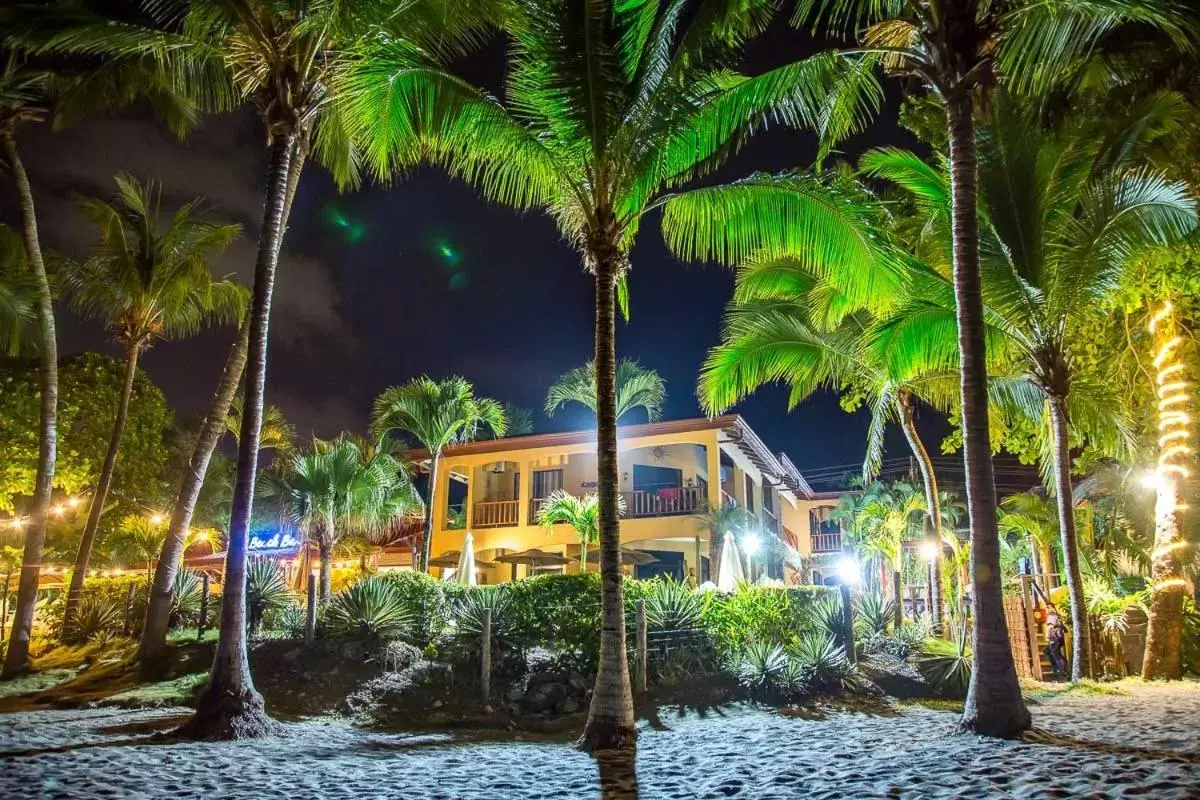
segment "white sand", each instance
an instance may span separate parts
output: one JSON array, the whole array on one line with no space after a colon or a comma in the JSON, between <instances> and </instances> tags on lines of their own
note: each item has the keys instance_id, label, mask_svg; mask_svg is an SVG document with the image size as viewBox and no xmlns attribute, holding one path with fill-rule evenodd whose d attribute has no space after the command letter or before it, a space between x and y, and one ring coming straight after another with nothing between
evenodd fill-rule
<instances>
[{"instance_id":1,"label":"white sand","mask_svg":"<svg viewBox=\"0 0 1200 800\"><path fill-rule=\"evenodd\" d=\"M739 706L702 718L663 716L670 731L643 730L636 762L639 798L657 798L1076 797L1200 798L1200 685L1135 687L1128 696L1059 697L1034 706L1036 733L1028 742L999 742L953 734L956 714L915 708L884 716L839 713L822 720L807 720ZM138 739L168 723L175 711L35 711L0 717L0 797L53 798L147 797L260 798L568 798L600 796L600 772L594 760L559 742L470 742L448 736L410 736L370 733L332 722L292 723L278 739L232 743L149 743ZM615 789L607 797L635 796Z\"/></svg>"}]
</instances>

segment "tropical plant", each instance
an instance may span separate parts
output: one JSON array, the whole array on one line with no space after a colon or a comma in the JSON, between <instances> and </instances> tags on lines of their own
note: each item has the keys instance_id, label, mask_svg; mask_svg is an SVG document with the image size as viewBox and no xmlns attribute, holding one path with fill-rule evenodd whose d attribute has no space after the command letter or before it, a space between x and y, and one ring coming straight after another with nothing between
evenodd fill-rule
<instances>
[{"instance_id":1,"label":"tropical plant","mask_svg":"<svg viewBox=\"0 0 1200 800\"><path fill-rule=\"evenodd\" d=\"M223 111L252 102L263 123L267 148L267 185L256 258L243 424L225 573L225 598L213 674L184 733L200 737L238 738L265 735L273 728L249 674L245 632L245 581L248 530L251 518L267 360L268 327L276 267L286 225L287 210L310 151L330 168L341 185L357 182L358 153L351 145L341 95L348 90L348 69L358 61L350 56L361 42L388 42L391 68L400 63L422 84L420 65L461 51L479 20L477 3L422 0L402 5L369 2L349 5L312 0L283 4L233 0L142 2L136 15L97 19L78 7L37 7L36 23L12 34L40 54L67 53L101 61L115 56L148 60L166 74L166 84L182 88L207 110ZM415 160L421 153L396 130L391 131L407 159Z\"/></svg>"},{"instance_id":2,"label":"tropical plant","mask_svg":"<svg viewBox=\"0 0 1200 800\"><path fill-rule=\"evenodd\" d=\"M123 611L120 602L111 597L101 596L88 596L81 602L78 613L67 626L64 622L63 641L77 645L95 640L105 640L120 632L123 621Z\"/></svg>"},{"instance_id":3,"label":"tropical plant","mask_svg":"<svg viewBox=\"0 0 1200 800\"><path fill-rule=\"evenodd\" d=\"M653 631L686 631L695 629L700 626L702 611L702 601L699 593L678 582L671 580L657 580L644 598L647 627Z\"/></svg>"},{"instance_id":4,"label":"tropical plant","mask_svg":"<svg viewBox=\"0 0 1200 800\"><path fill-rule=\"evenodd\" d=\"M233 280L214 278L209 261L220 253L241 231L238 225L212 223L201 218L199 201L191 201L166 218L161 207L161 187L153 181L143 184L126 175L116 176L117 191L113 203L93 197L81 201L84 214L100 232L95 255L83 262L68 262L61 271L61 282L79 310L104 322L126 355L124 384L104 462L96 482L88 519L82 536L68 593L65 618L68 624L77 605L119 453L140 356L158 341L192 335L209 320L226 321L238 318L245 305L246 291Z\"/></svg>"},{"instance_id":5,"label":"tropical plant","mask_svg":"<svg viewBox=\"0 0 1200 800\"><path fill-rule=\"evenodd\" d=\"M1059 574L1055 554L1059 546L1057 509L1044 494L1030 491L1007 496L1001 502L1001 512L999 523L1001 533L1027 537L1030 542L1030 549L1036 560L1035 574L1046 576Z\"/></svg>"},{"instance_id":6,"label":"tropical plant","mask_svg":"<svg viewBox=\"0 0 1200 800\"><path fill-rule=\"evenodd\" d=\"M819 600L813 607L813 617L816 629L837 640L842 641L846 639L847 630L846 617L841 601L832 597L826 597Z\"/></svg>"},{"instance_id":7,"label":"tropical plant","mask_svg":"<svg viewBox=\"0 0 1200 800\"><path fill-rule=\"evenodd\" d=\"M0 354L13 359L31 348L27 340L29 329L36 320L37 287L35 279L28 267L23 245L18 235L8 225L0 225Z\"/></svg>"},{"instance_id":8,"label":"tropical plant","mask_svg":"<svg viewBox=\"0 0 1200 800\"><path fill-rule=\"evenodd\" d=\"M587 549L598 541L599 509L598 495L590 493L581 498L563 490L557 490L545 499L538 511L537 521L548 533L552 533L554 524L567 524L575 530L579 538L581 547L580 572L587 571ZM622 513L624 509L623 500L618 497L618 505Z\"/></svg>"},{"instance_id":9,"label":"tropical plant","mask_svg":"<svg viewBox=\"0 0 1200 800\"><path fill-rule=\"evenodd\" d=\"M697 516L696 527L698 531L705 533L709 544L709 564L710 572L714 577L719 567L725 532L733 533L735 539L740 539L744 534L761 529L761 522L751 513L744 508L728 502L723 502L715 508L707 503Z\"/></svg>"},{"instance_id":10,"label":"tropical plant","mask_svg":"<svg viewBox=\"0 0 1200 800\"><path fill-rule=\"evenodd\" d=\"M854 619L857 635L861 637L867 637L887 634L889 628L894 627L896 604L894 600L886 598L880 593L874 592L865 592L858 595L854 604Z\"/></svg>"},{"instance_id":11,"label":"tropical plant","mask_svg":"<svg viewBox=\"0 0 1200 800\"><path fill-rule=\"evenodd\" d=\"M639 408L644 409L648 422L655 422L661 417L662 407L666 399L665 383L655 370L641 366L636 360L622 359L617 363L615 375L616 397L616 417L618 421L628 413ZM594 361L589 361L585 366L571 370L559 377L548 390L544 412L551 417L566 404L573 402L583 405L595 414L597 410L596 370Z\"/></svg>"},{"instance_id":12,"label":"tropical plant","mask_svg":"<svg viewBox=\"0 0 1200 800\"><path fill-rule=\"evenodd\" d=\"M249 631L254 634L260 629L265 616L295 602L295 598L287 582L284 569L277 561L264 557L253 557L248 560L246 574L246 590L247 622Z\"/></svg>"},{"instance_id":13,"label":"tropical plant","mask_svg":"<svg viewBox=\"0 0 1200 800\"><path fill-rule=\"evenodd\" d=\"M424 648L443 632L452 616L451 598L447 596L448 584L424 573L413 571L393 572L385 572L379 577L394 584L398 595L413 617L410 636L414 644Z\"/></svg>"},{"instance_id":14,"label":"tropical plant","mask_svg":"<svg viewBox=\"0 0 1200 800\"><path fill-rule=\"evenodd\" d=\"M926 654L918 660L917 665L920 672L932 686L944 696L954 698L964 697L969 691L968 685L972 678L975 664L975 659L968 646L967 631L965 627L959 629L955 641L948 643L938 640L926 640Z\"/></svg>"},{"instance_id":15,"label":"tropical plant","mask_svg":"<svg viewBox=\"0 0 1200 800\"><path fill-rule=\"evenodd\" d=\"M840 693L845 689L854 688L858 669L850 661L843 646L838 643L835 637L817 632L812 632L801 636L793 651L793 656L799 663L806 675L806 684L810 689L830 693Z\"/></svg>"},{"instance_id":16,"label":"tropical plant","mask_svg":"<svg viewBox=\"0 0 1200 800\"><path fill-rule=\"evenodd\" d=\"M372 435L379 440L393 431L410 437L425 448L429 461L428 487L426 491L422 539L418 562L413 566L417 571L427 572L432 540L434 510L437 506L438 463L445 447L473 440L480 429L487 428L497 437L503 436L507 428L502 406L495 400L475 396L472 384L461 377L454 377L439 381L424 375L401 385L386 389L375 401L371 424Z\"/></svg>"},{"instance_id":17,"label":"tropical plant","mask_svg":"<svg viewBox=\"0 0 1200 800\"><path fill-rule=\"evenodd\" d=\"M174 576L171 595L170 621L172 626L177 626L187 621L198 618L202 607L203 581L200 575L191 569L178 569Z\"/></svg>"},{"instance_id":18,"label":"tropical plant","mask_svg":"<svg viewBox=\"0 0 1200 800\"><path fill-rule=\"evenodd\" d=\"M363 122L367 167L388 178L406 161L408 131L419 130L431 159L479 186L488 197L512 206L545 208L595 280L595 380L601 561L604 582L601 662L582 744L594 750L631 744L635 731L625 652L619 557L615 313L642 217L661 208L667 243L685 256L737 261L760 246L767 230L804 213L788 188L791 177L759 176L731 185L679 190L688 181L713 171L765 122L806 123L817 129L827 121L834 70L830 58L790 64L749 79L729 69L744 38L768 24L767 8L690 0L669 4L649 2L571 4L562 0L538 0L506 6L503 25L511 43L503 101L451 75L436 76L436 89L412 87L385 36L366 41L362 72L346 116ZM813 225L785 226L801 241ZM847 115L854 121L863 115L860 103Z\"/></svg>"},{"instance_id":19,"label":"tropical plant","mask_svg":"<svg viewBox=\"0 0 1200 800\"><path fill-rule=\"evenodd\" d=\"M460 645L466 645L469 650L476 653L481 651L485 617L490 611L492 644L494 650L520 646L519 630L511 607L512 597L506 586L470 587L454 604L455 638Z\"/></svg>"},{"instance_id":20,"label":"tropical plant","mask_svg":"<svg viewBox=\"0 0 1200 800\"><path fill-rule=\"evenodd\" d=\"M270 449L286 456L290 454L296 434L295 427L288 422L279 408L273 405L268 405L263 408L259 434L259 451ZM224 431L240 446L243 414L243 397L234 397L228 407L229 409L224 421Z\"/></svg>"},{"instance_id":21,"label":"tropical plant","mask_svg":"<svg viewBox=\"0 0 1200 800\"><path fill-rule=\"evenodd\" d=\"M388 527L404 515L421 508L421 501L401 464L389 454L378 449L365 448L350 437L343 435L331 441L314 439L311 448L292 457L282 481L286 505L299 530L317 544L320 557L319 599L323 605L332 594L332 558L335 549L348 534L368 534Z\"/></svg>"},{"instance_id":22,"label":"tropical plant","mask_svg":"<svg viewBox=\"0 0 1200 800\"><path fill-rule=\"evenodd\" d=\"M742 650L737 676L739 683L753 694L764 694L775 688L789 661L787 654L778 642L750 642Z\"/></svg>"},{"instance_id":23,"label":"tropical plant","mask_svg":"<svg viewBox=\"0 0 1200 800\"><path fill-rule=\"evenodd\" d=\"M413 623L413 615L393 583L379 576L368 576L335 595L325 611L323 624L333 635L381 640L396 638L408 633Z\"/></svg>"},{"instance_id":24,"label":"tropical plant","mask_svg":"<svg viewBox=\"0 0 1200 800\"><path fill-rule=\"evenodd\" d=\"M954 327L961 371L961 408L974 568L975 648L979 666L971 680L987 689L970 692L963 716L963 727L987 735L1012 736L1030 726L1006 639L1001 596L995 482L991 463L983 301L980 291L980 250L975 118L978 104L986 105L998 77L1016 89L1044 92L1070 70L1101 38L1128 23L1157 25L1181 42L1187 42L1182 7L1173 3L1149 4L1119 0L1103 0L1070 6L1026 0L1010 3L989 3L978 0L919 0L905 3L870 0L797 0L794 23L812 24L825 34L851 40L860 64L881 65L887 73L906 79L935 97L946 114L952 196ZM840 108L856 108L848 98ZM851 89L870 84L860 80Z\"/></svg>"},{"instance_id":25,"label":"tropical plant","mask_svg":"<svg viewBox=\"0 0 1200 800\"><path fill-rule=\"evenodd\" d=\"M981 247L982 295L988 314L987 325L997 359L1029 389L1015 384L1007 399L1008 415L1033 420L1049 433L1044 435L1043 472L1057 502L1066 583L1070 592L1076 637L1073 649L1072 680L1086 675L1088 646L1071 479L1071 438L1080 436L1114 456L1129 450L1123 400L1110 391L1106 370L1085 370L1075 356L1103 321L1102 306L1134 251L1184 237L1197 223L1196 207L1185 185L1128 163L1133 147L1122 148L1119 156L1104 157L1096 126L1070 119L1048 132L1016 102L1001 94L996 99L990 122L982 130L978 176L983 217ZM862 161L873 174L890 179L909 191L927 213L929 246L943 253L938 263L949 264L954 246L949 228L951 176L934 171L910 153L886 150L869 153ZM884 323L877 348L888 353L900 374L910 369L908 353L917 353L920 364L952 367L959 362L958 348L943 336L957 313L953 303L922 299L918 323Z\"/></svg>"}]
</instances>

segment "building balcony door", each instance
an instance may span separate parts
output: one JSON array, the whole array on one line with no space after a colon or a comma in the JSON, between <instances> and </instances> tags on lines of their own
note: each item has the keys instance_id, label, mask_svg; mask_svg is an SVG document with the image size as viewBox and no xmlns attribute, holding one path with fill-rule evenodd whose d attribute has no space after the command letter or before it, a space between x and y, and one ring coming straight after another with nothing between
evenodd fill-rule
<instances>
[{"instance_id":1,"label":"building balcony door","mask_svg":"<svg viewBox=\"0 0 1200 800\"><path fill-rule=\"evenodd\" d=\"M537 515L545 501L551 494L563 488L563 469L552 469L550 470L537 470L532 472L532 496L530 502L529 516L531 523L536 521Z\"/></svg>"}]
</instances>

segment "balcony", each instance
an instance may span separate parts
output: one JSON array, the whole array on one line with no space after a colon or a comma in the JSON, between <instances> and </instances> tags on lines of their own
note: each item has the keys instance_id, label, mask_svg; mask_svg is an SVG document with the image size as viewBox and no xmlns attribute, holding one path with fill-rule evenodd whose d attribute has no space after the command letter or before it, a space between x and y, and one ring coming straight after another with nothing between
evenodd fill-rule
<instances>
[{"instance_id":1,"label":"balcony","mask_svg":"<svg viewBox=\"0 0 1200 800\"><path fill-rule=\"evenodd\" d=\"M518 525L519 517L519 501L515 500L479 502L474 504L472 522L472 527L481 528L512 527Z\"/></svg>"},{"instance_id":2,"label":"balcony","mask_svg":"<svg viewBox=\"0 0 1200 800\"><path fill-rule=\"evenodd\" d=\"M625 518L659 517L694 514L702 510L706 502L706 491L702 486L664 488L653 491L634 491L620 493L625 503Z\"/></svg>"},{"instance_id":3,"label":"balcony","mask_svg":"<svg viewBox=\"0 0 1200 800\"><path fill-rule=\"evenodd\" d=\"M835 533L810 533L811 552L815 555L842 552L842 539L840 531Z\"/></svg>"}]
</instances>

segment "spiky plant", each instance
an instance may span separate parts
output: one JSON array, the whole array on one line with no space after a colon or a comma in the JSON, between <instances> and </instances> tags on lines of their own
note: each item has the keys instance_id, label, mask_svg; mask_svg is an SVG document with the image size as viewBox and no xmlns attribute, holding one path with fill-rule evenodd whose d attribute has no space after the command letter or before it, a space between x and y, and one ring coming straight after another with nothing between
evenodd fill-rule
<instances>
[{"instance_id":1,"label":"spiky plant","mask_svg":"<svg viewBox=\"0 0 1200 800\"><path fill-rule=\"evenodd\" d=\"M689 631L699 627L702 610L702 597L699 593L674 580L660 580L655 582L645 597L646 618L649 629L653 631Z\"/></svg>"},{"instance_id":2,"label":"spiky plant","mask_svg":"<svg viewBox=\"0 0 1200 800\"><path fill-rule=\"evenodd\" d=\"M332 635L379 640L398 638L410 632L415 618L393 583L378 576L368 576L336 594L326 609L323 624Z\"/></svg>"},{"instance_id":3,"label":"spiky plant","mask_svg":"<svg viewBox=\"0 0 1200 800\"><path fill-rule=\"evenodd\" d=\"M845 689L853 687L857 671L848 658L845 649L834 637L818 633L809 633L800 637L792 652L792 656L802 666L808 677L808 684L813 690L839 694Z\"/></svg>"},{"instance_id":4,"label":"spiky plant","mask_svg":"<svg viewBox=\"0 0 1200 800\"><path fill-rule=\"evenodd\" d=\"M255 633L261 628L264 618L269 612L276 611L296 601L294 595L287 583L283 567L275 560L263 557L255 557L248 560L246 574L247 623L250 632Z\"/></svg>"},{"instance_id":5,"label":"spiky plant","mask_svg":"<svg viewBox=\"0 0 1200 800\"><path fill-rule=\"evenodd\" d=\"M737 675L739 683L753 695L765 695L770 693L777 683L780 675L786 668L789 660L787 654L779 643L771 642L750 642L741 651Z\"/></svg>"}]
</instances>

